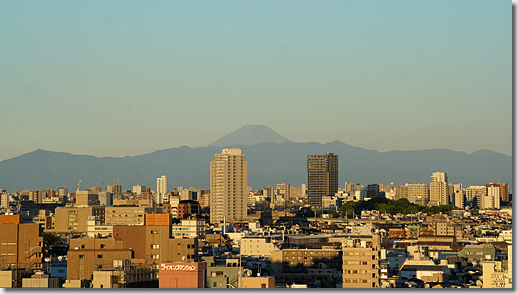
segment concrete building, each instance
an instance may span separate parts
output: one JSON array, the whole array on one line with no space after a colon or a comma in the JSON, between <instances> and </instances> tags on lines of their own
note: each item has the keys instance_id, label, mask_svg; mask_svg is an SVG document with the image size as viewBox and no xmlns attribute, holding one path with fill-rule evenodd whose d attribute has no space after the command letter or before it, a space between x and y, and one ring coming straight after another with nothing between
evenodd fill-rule
<instances>
[{"instance_id":1,"label":"concrete building","mask_svg":"<svg viewBox=\"0 0 518 294\"><path fill-rule=\"evenodd\" d=\"M241 149L237 148L224 148L221 154L214 154L214 159L210 164L210 223L221 223L225 217L228 219L235 219L246 218L247 214L247 200L248 196L247 175L247 163L245 160L245 155L241 153Z\"/></svg>"},{"instance_id":2,"label":"concrete building","mask_svg":"<svg viewBox=\"0 0 518 294\"><path fill-rule=\"evenodd\" d=\"M104 206L111 206L113 203L113 195L111 192L103 191L104 192L99 192L98 198L99 200L99 205Z\"/></svg>"},{"instance_id":3,"label":"concrete building","mask_svg":"<svg viewBox=\"0 0 518 294\"><path fill-rule=\"evenodd\" d=\"M265 277L261 276L259 277L241 277L240 286L240 288L275 288L275 277Z\"/></svg>"},{"instance_id":4,"label":"concrete building","mask_svg":"<svg viewBox=\"0 0 518 294\"><path fill-rule=\"evenodd\" d=\"M198 258L198 238L171 238L170 226L130 226L127 225L123 226L114 226L113 231L113 237L124 242L124 248L131 248L133 251L133 258L148 262L156 265L161 262L195 262Z\"/></svg>"},{"instance_id":5,"label":"concrete building","mask_svg":"<svg viewBox=\"0 0 518 294\"><path fill-rule=\"evenodd\" d=\"M240 244L240 254L243 256L254 256L252 257L266 256L270 257L273 251L277 249L273 242L272 238L264 237L260 237L256 238L252 237L246 237L241 239Z\"/></svg>"},{"instance_id":6,"label":"concrete building","mask_svg":"<svg viewBox=\"0 0 518 294\"><path fill-rule=\"evenodd\" d=\"M481 209L500 209L501 192L500 189L501 189L501 185L492 183L486 185L485 193L484 194L481 198L482 200L479 205L480 210Z\"/></svg>"},{"instance_id":7,"label":"concrete building","mask_svg":"<svg viewBox=\"0 0 518 294\"><path fill-rule=\"evenodd\" d=\"M430 185L429 204L434 205L448 205L449 203L448 190L448 184L444 182L431 182Z\"/></svg>"},{"instance_id":8,"label":"concrete building","mask_svg":"<svg viewBox=\"0 0 518 294\"><path fill-rule=\"evenodd\" d=\"M465 200L466 202L466 206L475 207L473 206L478 206L481 204L482 198L485 194L485 186L471 186L466 189L466 196Z\"/></svg>"},{"instance_id":9,"label":"concrete building","mask_svg":"<svg viewBox=\"0 0 518 294\"><path fill-rule=\"evenodd\" d=\"M324 155L308 155L307 158L308 186L308 204L317 208L322 208L322 196L334 196L338 191L338 156L328 152Z\"/></svg>"},{"instance_id":10,"label":"concrete building","mask_svg":"<svg viewBox=\"0 0 518 294\"><path fill-rule=\"evenodd\" d=\"M136 195L140 197L143 192L146 192L146 186L138 185L132 187L132 192Z\"/></svg>"},{"instance_id":11,"label":"concrete building","mask_svg":"<svg viewBox=\"0 0 518 294\"><path fill-rule=\"evenodd\" d=\"M512 288L512 270L510 271L508 266L506 267L503 261L482 261L483 284L482 288ZM508 260L512 262L512 258Z\"/></svg>"},{"instance_id":12,"label":"concrete building","mask_svg":"<svg viewBox=\"0 0 518 294\"><path fill-rule=\"evenodd\" d=\"M122 193L122 186L118 184L113 184L115 185L108 185L106 191L111 192L113 195L114 199L120 200Z\"/></svg>"},{"instance_id":13,"label":"concrete building","mask_svg":"<svg viewBox=\"0 0 518 294\"><path fill-rule=\"evenodd\" d=\"M78 206L88 206L99 205L99 192L97 191L85 190L87 191L76 191L76 200L75 205Z\"/></svg>"},{"instance_id":14,"label":"concrete building","mask_svg":"<svg viewBox=\"0 0 518 294\"><path fill-rule=\"evenodd\" d=\"M496 254L496 248L489 243L484 244L476 245L467 245L459 252L458 256L468 259L466 260L475 264L484 262L485 261L494 261Z\"/></svg>"},{"instance_id":15,"label":"concrete building","mask_svg":"<svg viewBox=\"0 0 518 294\"><path fill-rule=\"evenodd\" d=\"M61 187L59 188L58 189L58 193L59 201L64 204L66 204L68 201L68 189L65 187Z\"/></svg>"},{"instance_id":16,"label":"concrete building","mask_svg":"<svg viewBox=\"0 0 518 294\"><path fill-rule=\"evenodd\" d=\"M123 207L125 206L117 207L111 206L105 208L105 219L104 224L113 225L143 225L144 221L145 207Z\"/></svg>"},{"instance_id":17,"label":"concrete building","mask_svg":"<svg viewBox=\"0 0 518 294\"><path fill-rule=\"evenodd\" d=\"M416 204L422 206L426 206L429 195L428 185L423 183L424 184L406 184L406 186L408 190L407 198L411 203Z\"/></svg>"},{"instance_id":18,"label":"concrete building","mask_svg":"<svg viewBox=\"0 0 518 294\"><path fill-rule=\"evenodd\" d=\"M449 205L449 200L448 179L446 173L437 171L433 173L431 177L430 188L429 203L433 205Z\"/></svg>"},{"instance_id":19,"label":"concrete building","mask_svg":"<svg viewBox=\"0 0 518 294\"><path fill-rule=\"evenodd\" d=\"M380 190L379 184L369 184L367 187L367 197L373 199L371 198L379 197L380 193L379 194Z\"/></svg>"},{"instance_id":20,"label":"concrete building","mask_svg":"<svg viewBox=\"0 0 518 294\"><path fill-rule=\"evenodd\" d=\"M159 178L157 178L157 189L154 201L156 205L160 204L164 203L163 202L164 197L167 195L168 191L167 177L164 175Z\"/></svg>"},{"instance_id":21,"label":"concrete building","mask_svg":"<svg viewBox=\"0 0 518 294\"><path fill-rule=\"evenodd\" d=\"M49 277L49 275L44 273L43 271L37 271L29 278L23 278L22 281L22 288L59 288L59 279L57 278L53 278Z\"/></svg>"},{"instance_id":22,"label":"concrete building","mask_svg":"<svg viewBox=\"0 0 518 294\"><path fill-rule=\"evenodd\" d=\"M459 208L464 209L464 208L466 205L466 200L465 202L466 194L466 190L462 189L461 189L454 192L454 205Z\"/></svg>"},{"instance_id":23,"label":"concrete building","mask_svg":"<svg viewBox=\"0 0 518 294\"><path fill-rule=\"evenodd\" d=\"M509 192L508 183L489 183L491 184L486 184L486 189L490 187L499 187L500 196L500 200L503 201L508 202L509 200Z\"/></svg>"},{"instance_id":24,"label":"concrete building","mask_svg":"<svg viewBox=\"0 0 518 294\"><path fill-rule=\"evenodd\" d=\"M281 198L287 201L290 201L291 199L290 192L290 186L291 185L282 183L283 184L277 184L276 190L278 199L279 198Z\"/></svg>"},{"instance_id":25,"label":"concrete building","mask_svg":"<svg viewBox=\"0 0 518 294\"><path fill-rule=\"evenodd\" d=\"M128 259L128 260L132 258L132 250L125 248L122 240L118 240L114 238L83 238L79 239L70 239L70 249L67 254L67 280L82 279L92 280L94 271L101 270L109 270L113 269L114 260Z\"/></svg>"},{"instance_id":26,"label":"concrete building","mask_svg":"<svg viewBox=\"0 0 518 294\"><path fill-rule=\"evenodd\" d=\"M180 225L172 225L172 236L176 238L187 237L198 237L204 239L205 237L205 220L191 219L182 219Z\"/></svg>"},{"instance_id":27,"label":"concrete building","mask_svg":"<svg viewBox=\"0 0 518 294\"><path fill-rule=\"evenodd\" d=\"M357 241L353 239L350 239L342 241L343 277L343 288L380 288L380 237L376 235L373 238L371 242L363 241Z\"/></svg>"},{"instance_id":28,"label":"concrete building","mask_svg":"<svg viewBox=\"0 0 518 294\"><path fill-rule=\"evenodd\" d=\"M80 233L87 233L87 223L88 217L93 216L98 216L101 223L105 222L104 221L104 207L75 207L59 207L55 209L55 215L53 219L52 231L55 232L71 233L75 232Z\"/></svg>"},{"instance_id":29,"label":"concrete building","mask_svg":"<svg viewBox=\"0 0 518 294\"><path fill-rule=\"evenodd\" d=\"M98 216L88 216L87 225L87 237L105 237L112 236L113 232L113 225L109 225L101 224Z\"/></svg>"}]
</instances>

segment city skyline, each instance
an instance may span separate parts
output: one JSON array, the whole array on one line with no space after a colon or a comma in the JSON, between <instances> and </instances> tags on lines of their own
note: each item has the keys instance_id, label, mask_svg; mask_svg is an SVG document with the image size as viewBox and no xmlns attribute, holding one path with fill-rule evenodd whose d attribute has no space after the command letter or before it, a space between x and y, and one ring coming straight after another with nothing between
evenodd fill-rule
<instances>
[{"instance_id":1,"label":"city skyline","mask_svg":"<svg viewBox=\"0 0 518 294\"><path fill-rule=\"evenodd\" d=\"M299 1L249 3L229 2L210 3L130 2L4 2L0 11L0 35L7 41L0 50L3 56L0 87L3 127L0 134L5 142L0 161L39 149L104 157L132 156L184 145L195 147L204 146L246 124L265 124L293 142L315 142L326 143L338 140L351 145L383 152L393 150L419 150L441 148L471 153L484 148L510 156L512 152L512 37L511 10L507 1L414 2L410 1L360 1L315 3ZM224 114L208 123L206 119L216 112Z\"/></svg>"}]
</instances>

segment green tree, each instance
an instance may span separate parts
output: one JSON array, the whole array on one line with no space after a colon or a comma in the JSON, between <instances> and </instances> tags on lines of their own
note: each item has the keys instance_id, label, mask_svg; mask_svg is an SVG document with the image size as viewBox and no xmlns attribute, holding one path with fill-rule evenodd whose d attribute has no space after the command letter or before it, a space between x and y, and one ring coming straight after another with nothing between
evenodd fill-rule
<instances>
[{"instance_id":1,"label":"green tree","mask_svg":"<svg viewBox=\"0 0 518 294\"><path fill-rule=\"evenodd\" d=\"M333 215L333 218L338 218L338 213L336 211L332 210L326 210L324 213Z\"/></svg>"},{"instance_id":2,"label":"green tree","mask_svg":"<svg viewBox=\"0 0 518 294\"><path fill-rule=\"evenodd\" d=\"M60 245L64 244L63 240L57 235L53 233L45 232L41 234L42 235L46 241L47 244L50 245Z\"/></svg>"}]
</instances>

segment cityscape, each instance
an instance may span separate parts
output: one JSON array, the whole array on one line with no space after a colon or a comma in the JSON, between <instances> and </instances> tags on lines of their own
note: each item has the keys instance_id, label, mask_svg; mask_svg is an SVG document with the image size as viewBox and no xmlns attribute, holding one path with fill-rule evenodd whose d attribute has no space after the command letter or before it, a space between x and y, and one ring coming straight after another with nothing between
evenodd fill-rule
<instances>
[{"instance_id":1,"label":"cityscape","mask_svg":"<svg viewBox=\"0 0 518 294\"><path fill-rule=\"evenodd\" d=\"M307 182L298 186L285 183L254 190L248 186L248 164L241 148L223 148L210 163L210 189L169 188L167 174L156 178L156 187L147 187L136 183L129 189L118 184L87 187L79 179L76 190L63 187L42 190L10 192L3 190L0 199L1 259L0 284L1 288L512 288L512 194L507 183L483 183L465 188L462 183L449 183L446 170L433 172L425 183L408 183L399 186L392 183L346 183L338 186L340 155L331 153L307 155Z\"/></svg>"},{"instance_id":2,"label":"cityscape","mask_svg":"<svg viewBox=\"0 0 518 294\"><path fill-rule=\"evenodd\" d=\"M60 289L64 291L95 291L99 289L272 289L279 292L288 289L453 289L458 288L513 289L513 265L514 118L514 68L515 1L459 0L446 1L380 0L142 1L21 0L0 2L0 107L2 120L0 158L0 289Z\"/></svg>"}]
</instances>

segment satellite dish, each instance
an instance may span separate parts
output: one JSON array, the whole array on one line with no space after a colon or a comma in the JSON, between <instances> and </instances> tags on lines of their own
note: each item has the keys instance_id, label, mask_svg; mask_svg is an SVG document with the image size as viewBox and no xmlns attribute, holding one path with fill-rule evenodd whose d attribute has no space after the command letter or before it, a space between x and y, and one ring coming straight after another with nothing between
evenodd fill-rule
<instances>
[{"instance_id":1,"label":"satellite dish","mask_svg":"<svg viewBox=\"0 0 518 294\"><path fill-rule=\"evenodd\" d=\"M182 261L185 261L186 257L184 256L182 256Z\"/></svg>"}]
</instances>

